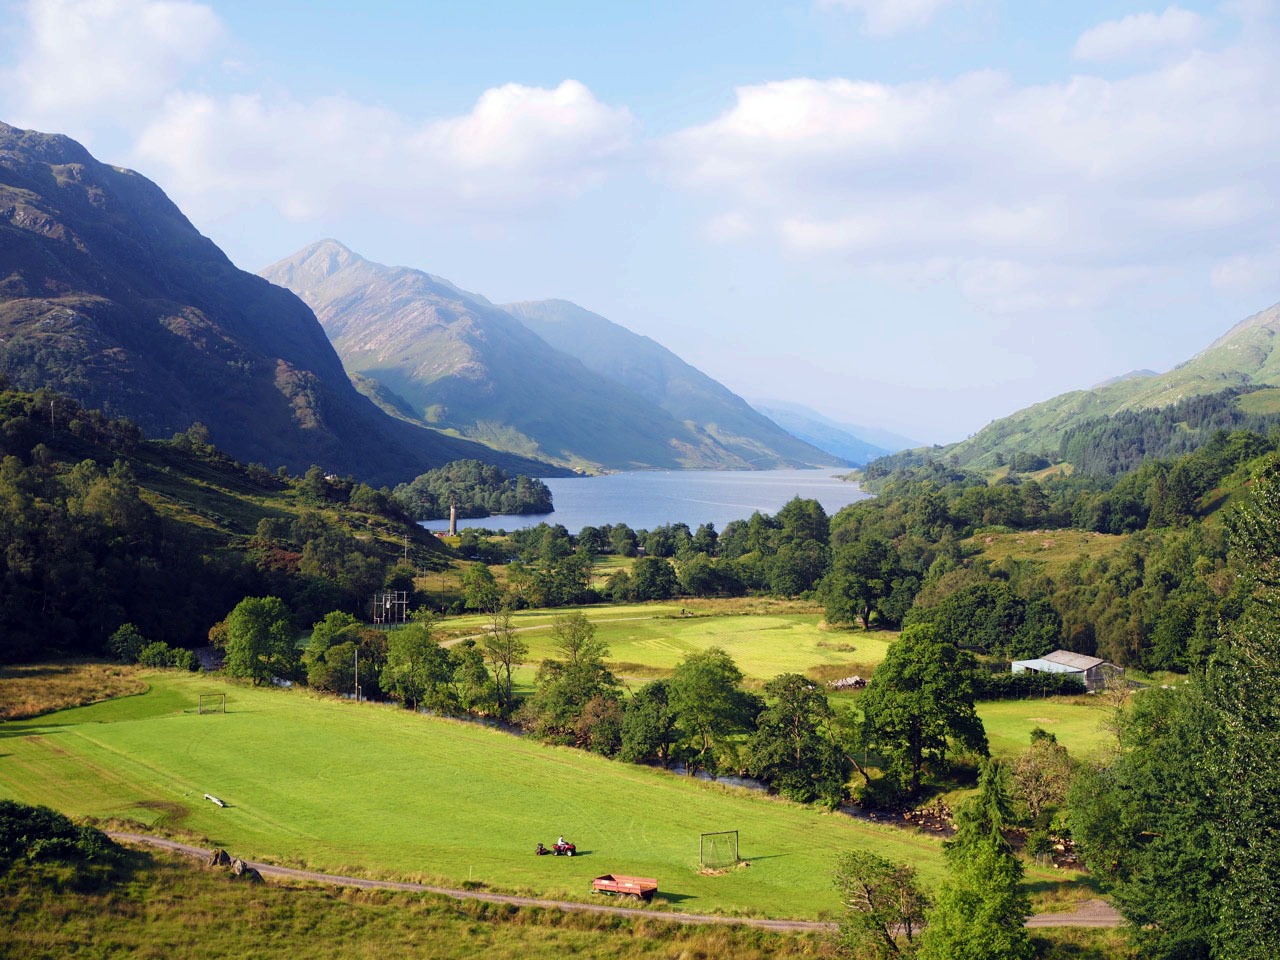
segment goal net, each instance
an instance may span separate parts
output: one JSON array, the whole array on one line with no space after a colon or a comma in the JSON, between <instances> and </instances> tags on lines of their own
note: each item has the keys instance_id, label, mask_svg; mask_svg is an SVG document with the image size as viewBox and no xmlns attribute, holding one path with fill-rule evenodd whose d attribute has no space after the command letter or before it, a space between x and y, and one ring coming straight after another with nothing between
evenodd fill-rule
<instances>
[{"instance_id":1,"label":"goal net","mask_svg":"<svg viewBox=\"0 0 1280 960\"><path fill-rule=\"evenodd\" d=\"M700 833L699 854L700 867L714 869L735 866L739 861L738 830Z\"/></svg>"},{"instance_id":2,"label":"goal net","mask_svg":"<svg viewBox=\"0 0 1280 960\"><path fill-rule=\"evenodd\" d=\"M218 694L199 694L197 709L198 714L217 713L226 713L226 693Z\"/></svg>"}]
</instances>

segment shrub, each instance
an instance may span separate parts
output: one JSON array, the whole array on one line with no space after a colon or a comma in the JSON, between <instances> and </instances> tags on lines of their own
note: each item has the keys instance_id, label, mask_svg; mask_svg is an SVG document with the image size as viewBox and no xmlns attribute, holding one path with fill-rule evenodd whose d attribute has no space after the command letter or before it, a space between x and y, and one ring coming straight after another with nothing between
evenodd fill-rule
<instances>
[{"instance_id":1,"label":"shrub","mask_svg":"<svg viewBox=\"0 0 1280 960\"><path fill-rule=\"evenodd\" d=\"M0 800L0 866L20 860L60 860L70 862L113 859L119 849L104 833L92 827L78 826L63 815L47 807L31 806L8 800Z\"/></svg>"},{"instance_id":2,"label":"shrub","mask_svg":"<svg viewBox=\"0 0 1280 960\"><path fill-rule=\"evenodd\" d=\"M1016 674L1004 672L987 674L977 673L974 678L975 700L1023 699L1042 696L1069 695L1083 694L1087 690L1080 676L1074 674L1029 672Z\"/></svg>"}]
</instances>

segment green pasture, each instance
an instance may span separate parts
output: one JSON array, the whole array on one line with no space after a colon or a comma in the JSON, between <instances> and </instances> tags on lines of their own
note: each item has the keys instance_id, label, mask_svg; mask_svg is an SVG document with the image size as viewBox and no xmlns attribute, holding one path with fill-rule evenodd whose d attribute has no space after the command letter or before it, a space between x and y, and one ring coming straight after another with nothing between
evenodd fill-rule
<instances>
[{"instance_id":1,"label":"green pasture","mask_svg":"<svg viewBox=\"0 0 1280 960\"><path fill-rule=\"evenodd\" d=\"M747 678L760 683L782 674L850 665L851 672L880 663L896 633L831 630L823 626L820 613L708 614L691 605L667 604L590 607L582 610L597 627L597 637L609 645L609 660L621 675L641 678L667 674L688 654L717 646L727 651ZM554 619L565 611L524 611L513 616L513 624L529 647L530 666L555 655L551 631ZM488 623L483 617L452 618L444 623L449 637L481 632Z\"/></svg>"},{"instance_id":2,"label":"green pasture","mask_svg":"<svg viewBox=\"0 0 1280 960\"><path fill-rule=\"evenodd\" d=\"M1059 568L1081 556L1094 559L1114 553L1127 541L1126 536L1067 529L1046 531L1025 531L1009 533L979 533L961 543L964 547L979 551L983 557L996 564L1008 557L1018 560L1031 560L1041 562L1050 570Z\"/></svg>"},{"instance_id":3,"label":"green pasture","mask_svg":"<svg viewBox=\"0 0 1280 960\"><path fill-rule=\"evenodd\" d=\"M1115 736L1104 725L1112 717L1114 708L1096 697L1070 696L1020 700L982 702L977 705L977 711L984 725L992 755L1007 759L1026 750L1030 743L1030 732L1038 727L1054 734L1059 742L1077 759L1093 756Z\"/></svg>"},{"instance_id":4,"label":"green pasture","mask_svg":"<svg viewBox=\"0 0 1280 960\"><path fill-rule=\"evenodd\" d=\"M498 888L573 898L587 897L590 877L613 872L657 877L668 903L680 908L809 918L838 906L830 881L831 863L839 850L860 846L915 865L930 887L944 876L940 848L935 839L639 766L625 765L567 748L553 748L480 726L414 715L393 707L319 699L300 692L229 685L206 676L166 673L153 675L148 693L0 726L0 796L52 806L70 815L128 819L182 829L243 857L338 872L428 879L455 885L471 880ZM714 877L698 874L698 833L737 828L749 867ZM572 858L534 857L535 842L552 842L562 832L586 855ZM197 693L226 692L227 714L196 715ZM202 798L207 792L229 803L222 809Z\"/></svg>"}]
</instances>

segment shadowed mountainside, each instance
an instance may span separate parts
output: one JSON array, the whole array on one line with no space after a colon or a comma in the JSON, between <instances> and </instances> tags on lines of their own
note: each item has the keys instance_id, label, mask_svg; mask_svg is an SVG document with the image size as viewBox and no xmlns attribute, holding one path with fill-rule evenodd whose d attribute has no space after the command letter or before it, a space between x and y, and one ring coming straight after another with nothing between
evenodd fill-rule
<instances>
[{"instance_id":1,"label":"shadowed mountainside","mask_svg":"<svg viewBox=\"0 0 1280 960\"><path fill-rule=\"evenodd\" d=\"M547 468L389 418L352 388L337 356L311 311L294 295L234 266L212 241L201 235L158 186L136 172L98 162L73 139L0 125L0 367L19 388L51 387L109 415L133 420L150 436L165 436L203 421L214 443L242 461L286 466L297 473L311 464L378 483L394 483L458 458L479 458L525 472L548 473Z\"/></svg>"}]
</instances>

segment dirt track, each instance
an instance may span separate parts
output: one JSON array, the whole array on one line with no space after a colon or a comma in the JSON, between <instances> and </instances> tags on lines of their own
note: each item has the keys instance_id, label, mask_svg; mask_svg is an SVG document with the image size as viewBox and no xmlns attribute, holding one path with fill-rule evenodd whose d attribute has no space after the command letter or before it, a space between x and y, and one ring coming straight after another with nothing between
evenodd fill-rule
<instances>
[{"instance_id":1,"label":"dirt track","mask_svg":"<svg viewBox=\"0 0 1280 960\"><path fill-rule=\"evenodd\" d=\"M780 932L826 932L835 929L835 924L812 921L729 917L674 912L507 895L418 884L341 876L245 861L265 877L305 881L329 885L428 893L458 899L468 899L519 906L534 906L576 912L602 913L633 918L691 924L725 924L750 926ZM1122 924L1121 916L1107 903L1093 899L1071 913L1036 914L1027 920L1027 927L1116 927ZM118 841L161 848L206 861L212 856L213 851L163 838L130 833L111 832L109 836Z\"/></svg>"}]
</instances>

